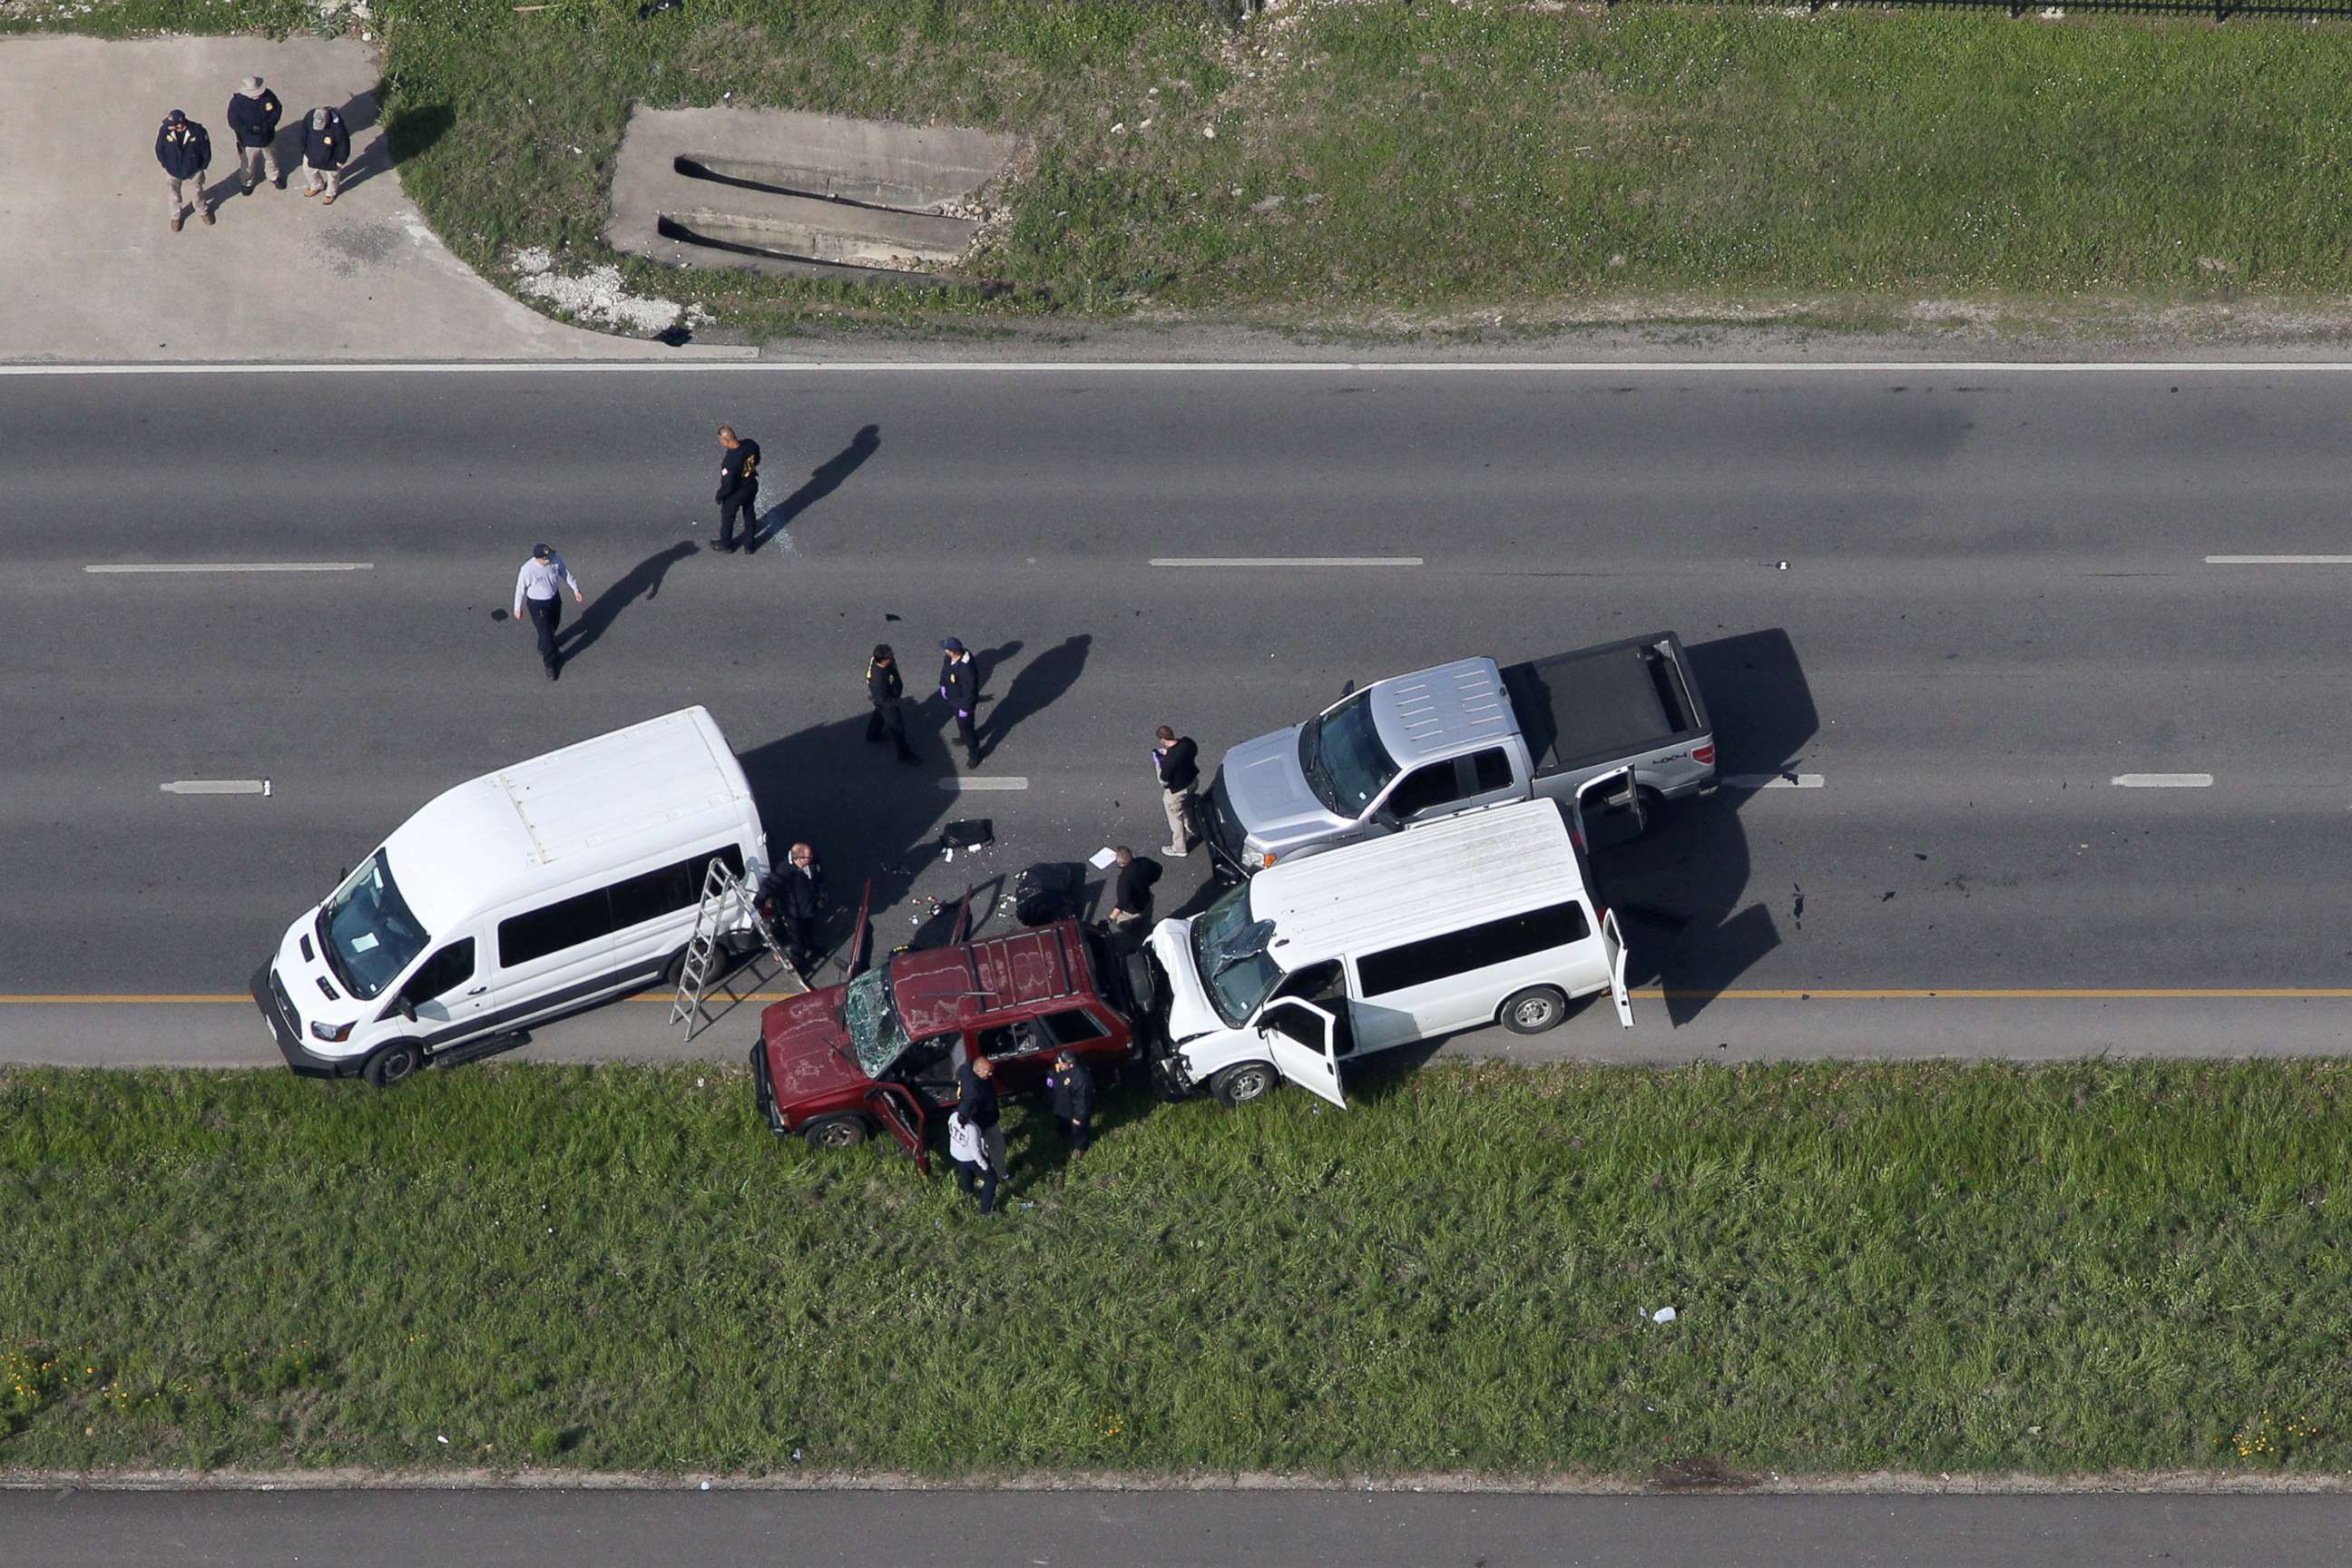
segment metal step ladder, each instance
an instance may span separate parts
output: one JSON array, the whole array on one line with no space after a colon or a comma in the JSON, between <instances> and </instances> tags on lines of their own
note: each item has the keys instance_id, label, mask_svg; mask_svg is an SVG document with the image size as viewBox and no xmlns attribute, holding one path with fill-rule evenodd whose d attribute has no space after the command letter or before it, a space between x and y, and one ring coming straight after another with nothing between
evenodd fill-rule
<instances>
[{"instance_id":1,"label":"metal step ladder","mask_svg":"<svg viewBox=\"0 0 2352 1568\"><path fill-rule=\"evenodd\" d=\"M706 1003L714 987L728 998L730 1008L766 983L782 977L794 995L808 991L808 984L785 956L772 926L756 906L751 887L721 860L714 859L708 866L704 889L674 999L669 1023L684 1025L683 1040L690 1042L700 1030L716 1021ZM758 954L732 970L724 938L745 929L756 932L774 969L761 975ZM752 976L749 991L737 991L734 982L747 973Z\"/></svg>"}]
</instances>

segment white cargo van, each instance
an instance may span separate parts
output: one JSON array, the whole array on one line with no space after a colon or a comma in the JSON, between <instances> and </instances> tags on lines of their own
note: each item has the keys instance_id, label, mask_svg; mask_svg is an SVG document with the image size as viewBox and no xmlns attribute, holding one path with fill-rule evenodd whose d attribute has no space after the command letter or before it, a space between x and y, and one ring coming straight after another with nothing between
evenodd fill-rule
<instances>
[{"instance_id":1,"label":"white cargo van","mask_svg":"<svg viewBox=\"0 0 2352 1568\"><path fill-rule=\"evenodd\" d=\"M452 1064L520 1043L521 1029L674 977L693 928L710 862L754 878L766 870L765 838L744 773L710 714L698 706L567 747L464 784L436 797L393 832L326 900L289 926L274 962L255 974L250 989L290 1068L304 1076L362 1076L379 1088L399 1082L428 1060Z\"/></svg>"},{"instance_id":2,"label":"white cargo van","mask_svg":"<svg viewBox=\"0 0 2352 1568\"><path fill-rule=\"evenodd\" d=\"M1229 1105L1246 1102L1286 1079L1344 1108L1340 1069L1351 1059L1492 1022L1530 1035L1559 1024L1573 998L1612 990L1622 1024L1632 1026L1624 944L1613 912L1595 907L1582 852L1562 803L1544 799L1477 810L1270 868L1228 891L1198 918L1162 921L1150 941L1169 998L1163 1047L1154 1068L1171 1094L1204 1089Z\"/></svg>"}]
</instances>

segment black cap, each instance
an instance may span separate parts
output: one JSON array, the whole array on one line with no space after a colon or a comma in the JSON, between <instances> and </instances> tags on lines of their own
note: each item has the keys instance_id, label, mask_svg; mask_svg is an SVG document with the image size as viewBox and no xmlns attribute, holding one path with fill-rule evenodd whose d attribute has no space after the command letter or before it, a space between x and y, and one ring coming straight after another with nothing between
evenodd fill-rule
<instances>
[{"instance_id":1,"label":"black cap","mask_svg":"<svg viewBox=\"0 0 2352 1568\"><path fill-rule=\"evenodd\" d=\"M533 552L533 558L544 560L551 558L552 553L551 546L542 542L535 544Z\"/></svg>"},{"instance_id":2,"label":"black cap","mask_svg":"<svg viewBox=\"0 0 2352 1568\"><path fill-rule=\"evenodd\" d=\"M875 645L871 657L872 660L878 661L895 658L894 650L887 642Z\"/></svg>"},{"instance_id":3,"label":"black cap","mask_svg":"<svg viewBox=\"0 0 2352 1568\"><path fill-rule=\"evenodd\" d=\"M947 637L939 643L940 651L955 654L960 654L965 651L964 647L956 637Z\"/></svg>"}]
</instances>

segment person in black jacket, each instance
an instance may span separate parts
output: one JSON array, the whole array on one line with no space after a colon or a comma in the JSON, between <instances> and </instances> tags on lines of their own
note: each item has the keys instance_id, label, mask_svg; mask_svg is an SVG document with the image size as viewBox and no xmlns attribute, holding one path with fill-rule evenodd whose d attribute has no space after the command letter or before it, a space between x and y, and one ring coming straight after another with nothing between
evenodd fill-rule
<instances>
[{"instance_id":1,"label":"person in black jacket","mask_svg":"<svg viewBox=\"0 0 2352 1568\"><path fill-rule=\"evenodd\" d=\"M237 148L238 168L244 193L250 195L264 174L278 189L284 189L285 177L273 149L284 107L276 94L266 88L260 77L248 76L229 101L226 115Z\"/></svg>"},{"instance_id":2,"label":"person in black jacket","mask_svg":"<svg viewBox=\"0 0 2352 1568\"><path fill-rule=\"evenodd\" d=\"M815 938L815 922L824 904L824 873L814 861L813 847L803 841L792 845L785 863L772 869L761 883L756 900L762 915L782 926L781 935L790 962L805 976L818 952Z\"/></svg>"},{"instance_id":3,"label":"person in black jacket","mask_svg":"<svg viewBox=\"0 0 2352 1568\"><path fill-rule=\"evenodd\" d=\"M988 1215L994 1210L1000 1179L1008 1173L1004 1139L999 1123L1000 1112L997 1092L992 1081L994 1064L985 1057L975 1056L959 1072L959 1100L955 1113L979 1131L982 1142L982 1156L977 1181L980 1214ZM976 1190L973 1170L960 1163L958 1169L959 1188L969 1194Z\"/></svg>"},{"instance_id":4,"label":"person in black jacket","mask_svg":"<svg viewBox=\"0 0 2352 1568\"><path fill-rule=\"evenodd\" d=\"M753 545L757 521L758 471L761 452L757 441L739 437L732 426L720 426L718 439L725 453L715 502L720 507L720 536L716 548L731 553L738 548L732 531L737 515L741 516L744 546Z\"/></svg>"},{"instance_id":5,"label":"person in black jacket","mask_svg":"<svg viewBox=\"0 0 2352 1568\"><path fill-rule=\"evenodd\" d=\"M216 221L205 192L204 176L211 159L208 133L201 124L188 119L183 110L173 109L160 126L155 147L156 157L167 177L170 199L169 227L175 233L184 227L184 208L192 205L205 224L211 225Z\"/></svg>"},{"instance_id":6,"label":"person in black jacket","mask_svg":"<svg viewBox=\"0 0 2352 1568\"><path fill-rule=\"evenodd\" d=\"M907 742L903 712L903 679L896 666L894 650L886 643L874 647L866 673L866 688L871 711L865 737L866 743L877 743L887 736L895 745L897 759L904 764L919 761Z\"/></svg>"},{"instance_id":7,"label":"person in black jacket","mask_svg":"<svg viewBox=\"0 0 2352 1568\"><path fill-rule=\"evenodd\" d=\"M940 679L940 696L949 703L954 716L959 741L964 749L968 767L976 768L980 764L974 721L977 700L977 673L972 656L958 639L950 637L939 644L943 658Z\"/></svg>"},{"instance_id":8,"label":"person in black jacket","mask_svg":"<svg viewBox=\"0 0 2352 1568\"><path fill-rule=\"evenodd\" d=\"M1091 1070L1066 1047L1059 1052L1047 1082L1051 1096L1051 1109L1057 1126L1068 1142L1073 1159L1085 1155L1091 1143L1091 1119L1096 1104L1096 1085Z\"/></svg>"},{"instance_id":9,"label":"person in black jacket","mask_svg":"<svg viewBox=\"0 0 2352 1568\"><path fill-rule=\"evenodd\" d=\"M342 168L350 154L350 137L343 117L334 109L322 107L312 110L305 121L299 135L305 171L305 197L325 193L324 205L332 205L339 193Z\"/></svg>"},{"instance_id":10,"label":"person in black jacket","mask_svg":"<svg viewBox=\"0 0 2352 1568\"><path fill-rule=\"evenodd\" d=\"M1152 755L1171 837L1162 852L1180 858L1190 855L1195 836L1193 828L1194 796L1199 778L1196 742L1188 737L1180 737L1171 726L1163 725L1157 728Z\"/></svg>"}]
</instances>

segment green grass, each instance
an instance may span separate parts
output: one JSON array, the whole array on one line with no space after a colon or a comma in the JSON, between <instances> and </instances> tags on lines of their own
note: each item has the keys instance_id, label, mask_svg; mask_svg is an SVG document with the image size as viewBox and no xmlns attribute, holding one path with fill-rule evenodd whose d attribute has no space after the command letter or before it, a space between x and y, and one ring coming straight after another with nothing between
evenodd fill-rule
<instances>
[{"instance_id":1,"label":"green grass","mask_svg":"<svg viewBox=\"0 0 2352 1568\"><path fill-rule=\"evenodd\" d=\"M1721 11L1638 4L1549 14L1505 4L1325 5L1234 27L1215 0L704 0L643 20L634 0L569 0L530 14L475 0L377 0L388 53L387 110L406 185L456 250L495 276L517 246L545 246L574 264L601 259L604 193L629 104L755 103L1019 131L1035 144L1000 232L970 270L1002 291L916 298L857 286L632 268L640 281L761 332L812 313L1202 312L1345 322L1501 306L1517 312L1660 299L1917 298L2196 300L2242 291L2294 297L2352 289L2352 28L2188 19L2073 18L2056 25L1993 14ZM281 0L198 0L190 26L284 27L310 9ZM121 0L62 25L133 32L182 11L176 0Z\"/></svg>"},{"instance_id":2,"label":"green grass","mask_svg":"<svg viewBox=\"0 0 2352 1568\"><path fill-rule=\"evenodd\" d=\"M1068 1173L1046 1128L1017 1121L1011 1212L983 1222L948 1184L877 1148L823 1156L765 1133L737 1075L703 1068L468 1068L383 1095L268 1074L8 1072L0 1085L0 1466L527 1466L732 1471L898 1468L940 1475L1033 1467L1640 1472L1678 1460L1793 1472L1868 1469L2071 1471L2183 1466L2338 1471L2352 1462L2352 1262L2340 1214L2352 1065L2297 1062L2056 1067L1844 1066L1640 1070L1434 1067L1370 1086L1345 1115L1295 1092L1244 1112L1118 1100L1096 1154Z\"/></svg>"}]
</instances>

